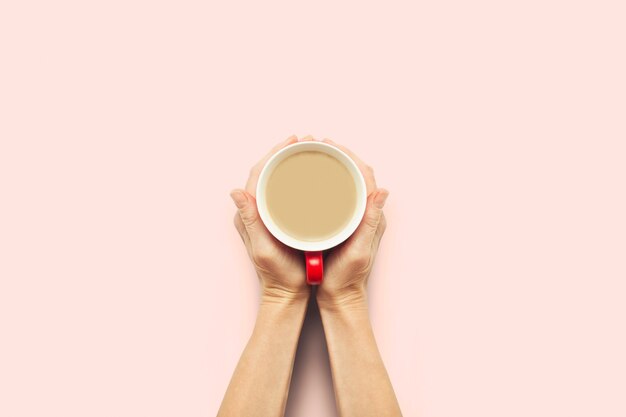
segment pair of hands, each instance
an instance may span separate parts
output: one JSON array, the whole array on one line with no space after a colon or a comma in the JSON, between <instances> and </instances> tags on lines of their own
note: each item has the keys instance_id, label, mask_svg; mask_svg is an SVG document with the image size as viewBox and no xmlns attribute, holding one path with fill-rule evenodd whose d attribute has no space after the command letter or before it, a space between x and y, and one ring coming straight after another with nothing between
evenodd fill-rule
<instances>
[{"instance_id":1,"label":"pair of hands","mask_svg":"<svg viewBox=\"0 0 626 417\"><path fill-rule=\"evenodd\" d=\"M270 233L263 223L257 210L255 192L260 172L269 158L282 148L298 141L297 136L292 136L277 145L251 169L245 189L234 189L230 194L238 209L234 217L235 226L245 244L248 254L254 265L261 283L263 300L267 302L289 302L306 299L310 296L310 286L306 285L304 254L300 251L283 244ZM325 253L324 262L324 281L317 290L317 299L319 304L330 308L364 301L367 282L376 254L378 246L386 227L383 206L389 193L386 189L378 188L375 181L373 169L358 158L351 150L328 139L322 141L336 147L348 154L357 164L365 179L368 194L366 210L360 225L348 239ZM307 136L300 141L316 140L312 137Z\"/></svg>"}]
</instances>

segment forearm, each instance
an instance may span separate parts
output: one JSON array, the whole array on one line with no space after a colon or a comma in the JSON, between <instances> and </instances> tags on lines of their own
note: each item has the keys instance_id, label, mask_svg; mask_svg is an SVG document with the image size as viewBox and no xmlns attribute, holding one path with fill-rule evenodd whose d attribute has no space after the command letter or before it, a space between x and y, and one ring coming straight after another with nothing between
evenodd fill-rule
<instances>
[{"instance_id":1,"label":"forearm","mask_svg":"<svg viewBox=\"0 0 626 417\"><path fill-rule=\"evenodd\" d=\"M402 416L390 381L376 344L370 321L365 294L361 300L344 305L318 301L327 342L338 410L342 417L365 417Z\"/></svg>"},{"instance_id":2,"label":"forearm","mask_svg":"<svg viewBox=\"0 0 626 417\"><path fill-rule=\"evenodd\" d=\"M307 299L283 301L262 299L253 333L244 351L234 372L218 414L219 417L238 416L236 417L259 416L268 417L283 416L287 398L297 344L304 318L307 305Z\"/></svg>"}]
</instances>

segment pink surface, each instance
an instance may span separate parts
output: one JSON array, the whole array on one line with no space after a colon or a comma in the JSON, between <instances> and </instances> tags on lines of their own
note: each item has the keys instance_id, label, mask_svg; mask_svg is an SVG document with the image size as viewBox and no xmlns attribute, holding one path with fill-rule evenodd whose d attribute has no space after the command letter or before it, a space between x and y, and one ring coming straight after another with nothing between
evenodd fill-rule
<instances>
[{"instance_id":1,"label":"pink surface","mask_svg":"<svg viewBox=\"0 0 626 417\"><path fill-rule=\"evenodd\" d=\"M375 169L379 185L391 190L385 211L389 222L371 282L371 316L380 349L406 417L626 416L626 322L625 80L623 3L615 1L440 2L385 2L383 7L361 2L142 2L136 0L99 2L2 2L0 14L0 416L13 416L214 416L254 322L258 292L256 278L231 219L235 210L227 192L244 184L250 167L275 143L293 133L329 137L350 147ZM318 316L312 310L301 339L287 416L335 416L329 368Z\"/></svg>"}]
</instances>

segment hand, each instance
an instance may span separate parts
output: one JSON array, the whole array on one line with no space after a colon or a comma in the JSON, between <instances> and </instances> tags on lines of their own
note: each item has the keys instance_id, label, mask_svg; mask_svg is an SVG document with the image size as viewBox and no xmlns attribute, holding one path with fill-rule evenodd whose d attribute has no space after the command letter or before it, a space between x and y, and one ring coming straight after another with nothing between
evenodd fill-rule
<instances>
[{"instance_id":1,"label":"hand","mask_svg":"<svg viewBox=\"0 0 626 417\"><path fill-rule=\"evenodd\" d=\"M322 140L340 149L350 156L356 163L364 177L368 194L366 210L363 218L359 226L349 238L341 244L329 250L324 259L324 280L317 290L317 298L319 306L333 308L340 306L351 305L363 306L366 296L366 285L373 265L380 241L386 228L386 222L383 211L383 207L389 194L388 190L377 187L374 176L373 169L362 161L349 149L328 139Z\"/></svg>"},{"instance_id":2,"label":"hand","mask_svg":"<svg viewBox=\"0 0 626 417\"><path fill-rule=\"evenodd\" d=\"M305 262L303 253L286 245L279 241L268 231L258 213L255 196L258 179L262 169L269 158L275 153L287 145L297 142L297 136L291 136L285 141L277 145L251 169L245 189L233 189L230 195L238 209L234 217L234 224L246 247L248 254L254 265L262 286L262 301L291 301L309 299L310 289L306 282ZM308 137L302 140L309 140Z\"/></svg>"}]
</instances>

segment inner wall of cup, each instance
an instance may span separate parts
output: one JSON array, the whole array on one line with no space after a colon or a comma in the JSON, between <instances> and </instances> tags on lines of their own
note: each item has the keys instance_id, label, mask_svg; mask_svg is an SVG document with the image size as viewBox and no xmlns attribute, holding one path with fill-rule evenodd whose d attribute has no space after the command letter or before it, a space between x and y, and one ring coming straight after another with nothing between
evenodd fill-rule
<instances>
[{"instance_id":1,"label":"inner wall of cup","mask_svg":"<svg viewBox=\"0 0 626 417\"><path fill-rule=\"evenodd\" d=\"M297 242L302 246L313 245L319 245L325 242L332 242L345 233L347 229L353 229L355 222L360 222L360 218L356 219L361 213L361 207L366 204L365 190L363 188L357 173L358 167L353 167L350 162L340 153L335 151L335 149L324 146L303 146L288 150L272 160L270 165L264 174L262 179L261 189L264 194L262 197L263 208L267 216L272 222L271 228L275 231L279 231L280 235L287 237L292 241ZM302 241L284 231L277 225L267 207L265 191L267 181L272 174L275 167L286 158L296 153L306 151L317 151L325 153L340 161L349 171L355 185L357 194L356 201L356 207L351 219L348 222L345 228L337 234L323 240L313 241ZM342 241L348 237L347 235ZM337 244L333 244L329 248Z\"/></svg>"}]
</instances>

